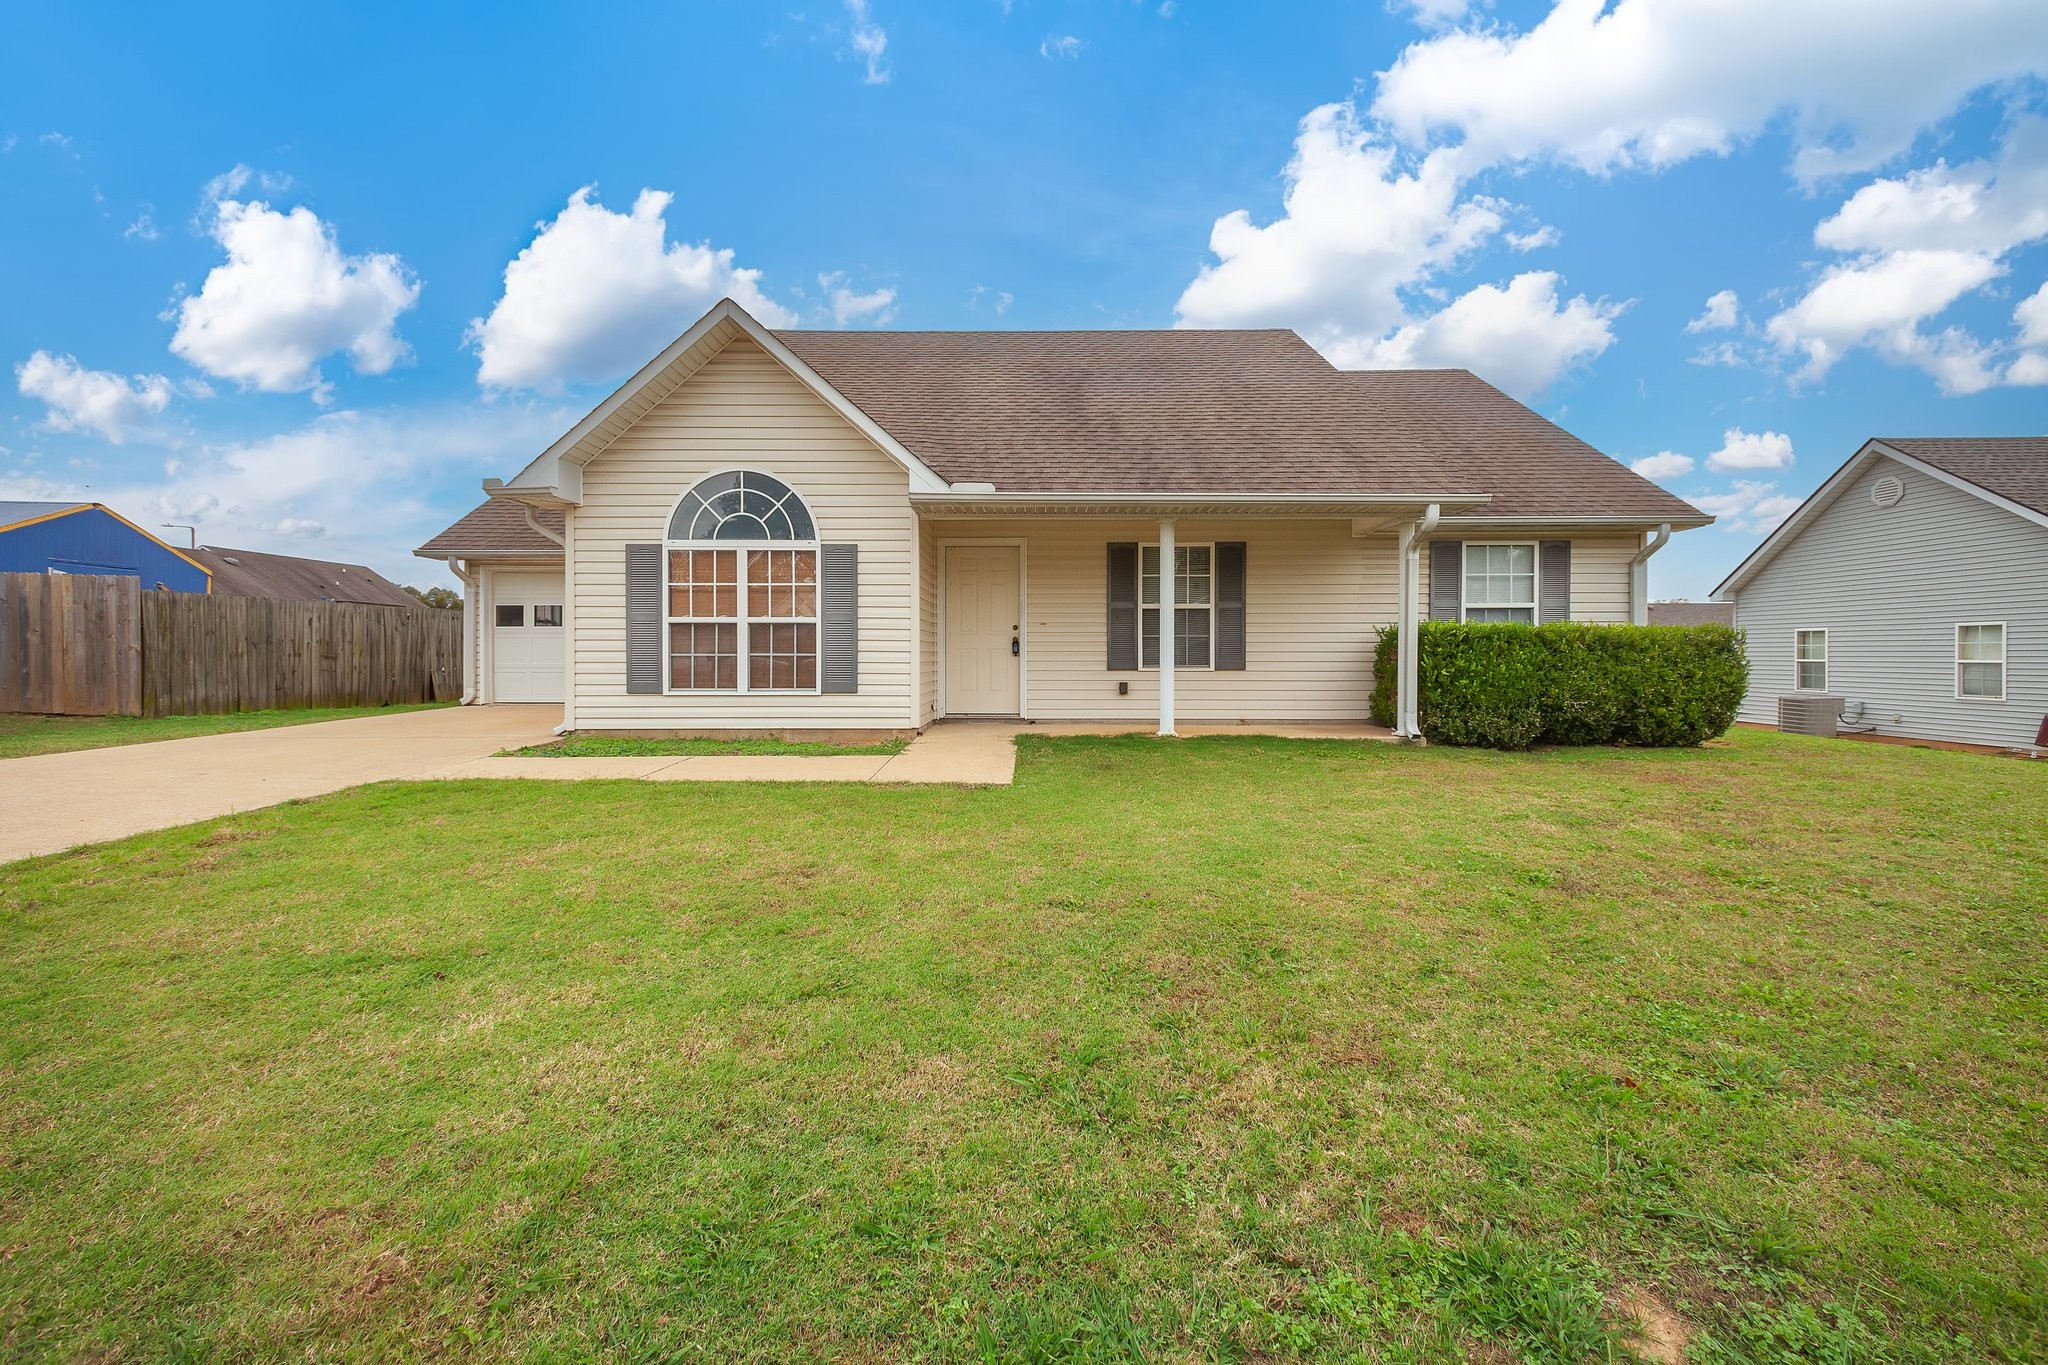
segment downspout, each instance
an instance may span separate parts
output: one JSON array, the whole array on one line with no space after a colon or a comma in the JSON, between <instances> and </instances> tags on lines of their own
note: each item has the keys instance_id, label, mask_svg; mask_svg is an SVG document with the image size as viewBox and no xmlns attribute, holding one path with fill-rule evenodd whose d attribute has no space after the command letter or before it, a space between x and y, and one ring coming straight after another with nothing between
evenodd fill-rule
<instances>
[{"instance_id":1,"label":"downspout","mask_svg":"<svg viewBox=\"0 0 2048 1365\"><path fill-rule=\"evenodd\" d=\"M1647 624L1648 587L1648 560L1667 544L1671 537L1671 525L1664 522L1630 561L1630 606L1631 622L1638 626Z\"/></svg>"},{"instance_id":2,"label":"downspout","mask_svg":"<svg viewBox=\"0 0 2048 1365\"><path fill-rule=\"evenodd\" d=\"M461 705L474 705L477 698L476 682L478 643L476 637L476 627L478 604L476 600L477 582L471 563L466 560L455 560L450 563L462 586L463 636L462 681Z\"/></svg>"},{"instance_id":3,"label":"downspout","mask_svg":"<svg viewBox=\"0 0 2048 1365\"><path fill-rule=\"evenodd\" d=\"M526 525L537 534L559 547L566 549L564 538L547 529L538 519L534 508L530 504L520 503Z\"/></svg>"},{"instance_id":4,"label":"downspout","mask_svg":"<svg viewBox=\"0 0 2048 1365\"><path fill-rule=\"evenodd\" d=\"M1419 713L1419 659L1418 626L1421 576L1420 547L1438 525L1441 505L1432 503L1427 506L1421 518L1403 528L1400 549L1400 595L1397 649L1397 736L1410 740L1420 740Z\"/></svg>"}]
</instances>

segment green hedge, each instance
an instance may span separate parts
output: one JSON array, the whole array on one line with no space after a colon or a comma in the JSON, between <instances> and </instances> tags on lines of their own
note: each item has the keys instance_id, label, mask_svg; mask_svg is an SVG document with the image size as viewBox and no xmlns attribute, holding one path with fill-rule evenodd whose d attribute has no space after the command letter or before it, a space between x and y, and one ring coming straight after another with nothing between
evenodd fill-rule
<instances>
[{"instance_id":1,"label":"green hedge","mask_svg":"<svg viewBox=\"0 0 2048 1365\"><path fill-rule=\"evenodd\" d=\"M1747 667L1742 636L1728 626L1648 627L1563 623L1538 627L1428 622L1420 624L1420 721L1426 739L1444 744L1518 750L1540 744L1674 746L1694 745L1727 732L1747 687ZM1377 724L1394 722L1397 632L1391 627L1380 630L1370 714Z\"/></svg>"}]
</instances>

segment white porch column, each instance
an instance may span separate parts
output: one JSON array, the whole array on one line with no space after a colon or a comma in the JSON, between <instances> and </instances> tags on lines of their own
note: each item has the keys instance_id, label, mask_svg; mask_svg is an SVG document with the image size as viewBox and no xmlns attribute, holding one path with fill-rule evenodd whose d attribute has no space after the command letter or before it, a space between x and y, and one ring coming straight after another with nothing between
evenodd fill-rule
<instances>
[{"instance_id":1,"label":"white porch column","mask_svg":"<svg viewBox=\"0 0 2048 1365\"><path fill-rule=\"evenodd\" d=\"M1408 664L1413 650L1415 603L1414 583L1415 569L1414 561L1415 527L1409 522L1400 528L1397 550L1397 609L1396 706L1394 716L1394 734L1406 738L1409 734L1410 698L1410 675Z\"/></svg>"},{"instance_id":2,"label":"white porch column","mask_svg":"<svg viewBox=\"0 0 2048 1365\"><path fill-rule=\"evenodd\" d=\"M1175 611L1176 577L1174 570L1175 556L1175 520L1162 517L1159 528L1159 607L1160 617L1158 663L1159 717L1158 735L1170 737L1175 735Z\"/></svg>"},{"instance_id":3,"label":"white porch column","mask_svg":"<svg viewBox=\"0 0 2048 1365\"><path fill-rule=\"evenodd\" d=\"M1403 528L1401 548L1403 580L1399 613L1397 696L1397 734L1409 739L1420 739L1419 710L1419 638L1418 631L1423 573L1420 557L1427 537L1436 527L1441 512L1438 504L1430 504L1420 519Z\"/></svg>"}]
</instances>

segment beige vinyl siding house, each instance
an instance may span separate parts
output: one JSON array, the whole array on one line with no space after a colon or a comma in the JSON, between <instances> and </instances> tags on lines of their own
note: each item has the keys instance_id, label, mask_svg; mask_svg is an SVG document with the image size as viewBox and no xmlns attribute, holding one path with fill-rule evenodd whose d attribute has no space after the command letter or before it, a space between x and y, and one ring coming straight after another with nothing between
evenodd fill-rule
<instances>
[{"instance_id":1,"label":"beige vinyl siding house","mask_svg":"<svg viewBox=\"0 0 2048 1365\"><path fill-rule=\"evenodd\" d=\"M1840 696L1852 711L1843 726L1880 735L2005 746L2031 745L2048 711L2048 496L2048 439L1878 440L1868 443L1716 591L1733 599L1736 625L1745 631L1752 679L1739 719L1773 725L1780 696ZM1967 696L1957 645L1960 627L1995 626L1997 666L1974 669ZM1803 632L1808 666L1804 687L1795 667Z\"/></svg>"},{"instance_id":2,"label":"beige vinyl siding house","mask_svg":"<svg viewBox=\"0 0 2048 1365\"><path fill-rule=\"evenodd\" d=\"M462 575L475 642L468 701L533 698L533 669L508 666L548 643L499 588L559 598L563 727L598 733L904 733L952 716L1142 723L1265 721L1356 722L1368 714L1376 635L1430 613L1428 554L1438 541L1568 544L1569 567L1546 596L1543 619L1638 621L1647 601L1637 563L1678 529L1710 520L1464 372L1338 373L1290 332L772 333L726 301L507 483L486 482L489 500L421 548Z\"/></svg>"}]
</instances>

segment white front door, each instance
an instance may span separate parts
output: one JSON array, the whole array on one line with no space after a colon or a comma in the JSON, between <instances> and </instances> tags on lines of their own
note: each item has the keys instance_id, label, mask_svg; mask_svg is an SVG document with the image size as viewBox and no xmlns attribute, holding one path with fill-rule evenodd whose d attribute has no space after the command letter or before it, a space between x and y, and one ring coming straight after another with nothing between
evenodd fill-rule
<instances>
[{"instance_id":1,"label":"white front door","mask_svg":"<svg viewBox=\"0 0 2048 1365\"><path fill-rule=\"evenodd\" d=\"M1020 597L1020 547L954 545L945 547L945 708L948 715L1014 716L1020 713L1021 618Z\"/></svg>"},{"instance_id":2,"label":"white front door","mask_svg":"<svg viewBox=\"0 0 2048 1365\"><path fill-rule=\"evenodd\" d=\"M491 578L491 636L493 699L498 702L561 702L564 698L565 638L564 617L564 577L560 571L514 572L496 571Z\"/></svg>"}]
</instances>

